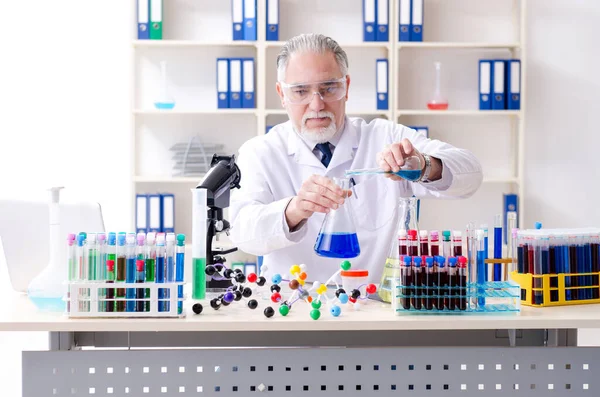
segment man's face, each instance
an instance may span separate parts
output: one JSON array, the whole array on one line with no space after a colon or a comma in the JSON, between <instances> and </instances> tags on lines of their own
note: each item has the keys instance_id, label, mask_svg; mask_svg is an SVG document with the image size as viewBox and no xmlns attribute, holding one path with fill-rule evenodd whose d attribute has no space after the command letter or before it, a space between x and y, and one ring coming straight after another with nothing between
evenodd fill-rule
<instances>
[{"instance_id":1,"label":"man's face","mask_svg":"<svg viewBox=\"0 0 600 397\"><path fill-rule=\"evenodd\" d=\"M318 54L310 52L293 53L288 63L285 75L284 84L277 83L277 91L292 123L296 131L309 140L316 143L328 142L342 127L345 114L345 103L348 98L349 76L343 76L333 53L329 52ZM299 100L300 95L306 97L304 101Z\"/></svg>"}]
</instances>

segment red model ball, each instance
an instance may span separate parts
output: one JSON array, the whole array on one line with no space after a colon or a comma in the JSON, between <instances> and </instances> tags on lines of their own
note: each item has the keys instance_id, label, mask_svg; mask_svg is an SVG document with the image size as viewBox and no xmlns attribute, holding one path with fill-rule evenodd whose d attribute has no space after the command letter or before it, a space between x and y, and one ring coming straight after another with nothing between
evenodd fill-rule
<instances>
[{"instance_id":1,"label":"red model ball","mask_svg":"<svg viewBox=\"0 0 600 397\"><path fill-rule=\"evenodd\" d=\"M257 279L257 275L255 273L251 273L247 276L247 280L252 283L256 281Z\"/></svg>"},{"instance_id":2,"label":"red model ball","mask_svg":"<svg viewBox=\"0 0 600 397\"><path fill-rule=\"evenodd\" d=\"M368 284L366 288L366 292L369 294L374 294L376 291L376 286L373 284Z\"/></svg>"},{"instance_id":3,"label":"red model ball","mask_svg":"<svg viewBox=\"0 0 600 397\"><path fill-rule=\"evenodd\" d=\"M272 302L276 303L280 301L281 300L281 296L280 293L276 292L272 294L271 298Z\"/></svg>"}]
</instances>

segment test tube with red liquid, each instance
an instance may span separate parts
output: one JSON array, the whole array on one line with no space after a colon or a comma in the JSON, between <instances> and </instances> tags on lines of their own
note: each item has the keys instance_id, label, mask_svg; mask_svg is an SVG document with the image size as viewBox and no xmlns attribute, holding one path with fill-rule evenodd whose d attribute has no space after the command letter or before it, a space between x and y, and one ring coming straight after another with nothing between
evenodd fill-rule
<instances>
[{"instance_id":1,"label":"test tube with red liquid","mask_svg":"<svg viewBox=\"0 0 600 397\"><path fill-rule=\"evenodd\" d=\"M409 256L404 256L400 270L400 280L402 288L402 296L400 299L400 303L404 310L410 310L410 298L412 294L412 267L411 269L412 258Z\"/></svg>"},{"instance_id":2,"label":"test tube with red liquid","mask_svg":"<svg viewBox=\"0 0 600 397\"><path fill-rule=\"evenodd\" d=\"M458 259L458 267L457 286L459 298L457 304L459 310L464 311L467 309L467 282L468 278L467 271L467 258L461 255Z\"/></svg>"}]
</instances>

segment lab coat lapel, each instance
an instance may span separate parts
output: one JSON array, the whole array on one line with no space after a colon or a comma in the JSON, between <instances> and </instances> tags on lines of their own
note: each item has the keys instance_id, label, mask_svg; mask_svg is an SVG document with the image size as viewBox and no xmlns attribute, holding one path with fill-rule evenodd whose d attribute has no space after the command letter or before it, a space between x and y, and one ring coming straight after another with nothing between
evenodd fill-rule
<instances>
[{"instance_id":1,"label":"lab coat lapel","mask_svg":"<svg viewBox=\"0 0 600 397\"><path fill-rule=\"evenodd\" d=\"M332 159L327 170L328 173L337 167L345 164L353 159L355 154L355 150L358 146L358 132L352 124L350 124L348 119L346 119L343 133L338 144L335 148Z\"/></svg>"},{"instance_id":2,"label":"lab coat lapel","mask_svg":"<svg viewBox=\"0 0 600 397\"><path fill-rule=\"evenodd\" d=\"M309 166L324 169L325 167L315 155L307 146L302 140L293 130L291 125L288 130L288 155L293 155L294 161L301 165Z\"/></svg>"}]
</instances>

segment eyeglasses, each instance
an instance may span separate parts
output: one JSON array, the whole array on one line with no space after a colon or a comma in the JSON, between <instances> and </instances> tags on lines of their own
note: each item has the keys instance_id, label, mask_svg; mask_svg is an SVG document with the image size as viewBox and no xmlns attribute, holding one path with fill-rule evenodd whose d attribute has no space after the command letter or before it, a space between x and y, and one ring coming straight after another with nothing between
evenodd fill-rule
<instances>
[{"instance_id":1,"label":"eyeglasses","mask_svg":"<svg viewBox=\"0 0 600 397\"><path fill-rule=\"evenodd\" d=\"M283 82L280 82L284 95L291 104L298 105L303 104L305 105L311 102L315 94L318 94L324 102L331 102L339 100L346 95L346 76L339 79L313 83L288 84Z\"/></svg>"}]
</instances>

